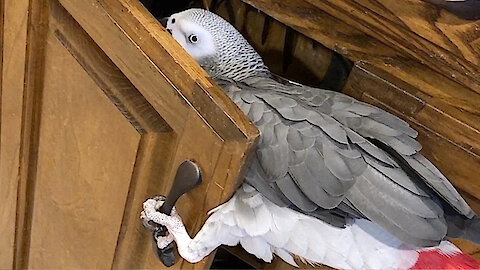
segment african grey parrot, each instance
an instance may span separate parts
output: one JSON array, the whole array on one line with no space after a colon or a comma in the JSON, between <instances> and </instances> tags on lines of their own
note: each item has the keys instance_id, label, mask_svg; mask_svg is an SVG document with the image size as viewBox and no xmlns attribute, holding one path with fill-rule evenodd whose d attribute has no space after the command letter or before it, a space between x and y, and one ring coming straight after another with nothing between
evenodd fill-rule
<instances>
[{"instance_id":1,"label":"african grey parrot","mask_svg":"<svg viewBox=\"0 0 480 270\"><path fill-rule=\"evenodd\" d=\"M446 236L461 237L480 243L480 220L451 184L434 165L419 153L421 146L415 139L418 133L404 121L382 110L340 93L294 84L276 82L258 54L234 27L217 15L203 9L191 9L172 15L168 20L166 28L183 47L218 83L261 131L259 144L243 184L229 201L215 208L199 233L192 240L186 231L181 219L174 210L170 217L157 211L159 203L151 198L144 203L143 216L167 227L170 234L158 243L162 248L175 239L181 256L191 262L197 262L221 245L241 245L248 252L270 263L274 254L295 266L294 255L309 263L319 263L338 268L350 269L367 268L372 269L411 268L420 262L422 252L436 251L438 256L451 257L461 252L447 240Z\"/></svg>"}]
</instances>

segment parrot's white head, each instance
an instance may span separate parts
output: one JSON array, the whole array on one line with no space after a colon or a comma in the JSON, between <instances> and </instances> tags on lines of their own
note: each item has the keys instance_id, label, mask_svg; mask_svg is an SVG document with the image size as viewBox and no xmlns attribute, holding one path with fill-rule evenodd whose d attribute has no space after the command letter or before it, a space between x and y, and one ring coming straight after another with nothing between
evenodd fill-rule
<instances>
[{"instance_id":1,"label":"parrot's white head","mask_svg":"<svg viewBox=\"0 0 480 270\"><path fill-rule=\"evenodd\" d=\"M269 74L268 70L261 58L253 48L234 27L218 15L203 9L190 9L185 11L174 14L169 17L166 24L166 28L183 48L214 78L227 78L235 80L240 80L252 76L264 76Z\"/></svg>"}]
</instances>

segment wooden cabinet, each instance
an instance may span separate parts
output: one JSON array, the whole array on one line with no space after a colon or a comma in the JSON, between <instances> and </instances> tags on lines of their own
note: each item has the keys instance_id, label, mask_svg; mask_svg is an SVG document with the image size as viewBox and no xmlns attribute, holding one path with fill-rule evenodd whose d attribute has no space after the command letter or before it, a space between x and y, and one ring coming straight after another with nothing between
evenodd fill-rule
<instances>
[{"instance_id":1,"label":"wooden cabinet","mask_svg":"<svg viewBox=\"0 0 480 270\"><path fill-rule=\"evenodd\" d=\"M180 211L192 233L202 225L208 210L227 200L234 190L239 176L258 135L258 131L243 114L191 59L137 0L78 1L72 0L2 0L3 37L0 172L0 269L58 269L163 268L153 251L151 233L142 227L139 217L143 200L150 196L167 193L178 165L186 159L194 159L200 166L204 176L203 184L179 200Z\"/></svg>"}]
</instances>

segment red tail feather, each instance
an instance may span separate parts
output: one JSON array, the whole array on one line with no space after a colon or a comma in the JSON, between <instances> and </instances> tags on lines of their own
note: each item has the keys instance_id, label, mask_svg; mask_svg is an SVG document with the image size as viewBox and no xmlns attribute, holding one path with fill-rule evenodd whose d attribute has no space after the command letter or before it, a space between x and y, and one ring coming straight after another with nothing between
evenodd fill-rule
<instances>
[{"instance_id":1,"label":"red tail feather","mask_svg":"<svg viewBox=\"0 0 480 270\"><path fill-rule=\"evenodd\" d=\"M429 250L420 252L419 257L415 265L409 269L480 269L480 263L470 255L462 253L451 254L449 255L443 253L438 250Z\"/></svg>"}]
</instances>

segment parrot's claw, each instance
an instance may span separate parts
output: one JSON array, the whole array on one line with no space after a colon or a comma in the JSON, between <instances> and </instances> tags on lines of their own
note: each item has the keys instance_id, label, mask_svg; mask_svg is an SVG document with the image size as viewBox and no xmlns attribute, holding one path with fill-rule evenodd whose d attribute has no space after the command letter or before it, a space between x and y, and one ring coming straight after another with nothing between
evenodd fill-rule
<instances>
[{"instance_id":1,"label":"parrot's claw","mask_svg":"<svg viewBox=\"0 0 480 270\"><path fill-rule=\"evenodd\" d=\"M156 243L157 243L157 247L162 250L163 249L167 247L170 243L174 241L173 235L169 233L167 236L159 236L155 235Z\"/></svg>"},{"instance_id":2,"label":"parrot's claw","mask_svg":"<svg viewBox=\"0 0 480 270\"><path fill-rule=\"evenodd\" d=\"M144 202L143 206L143 210L141 216L144 221L151 221L157 224L165 226L168 229L177 228L180 224L180 226L184 226L181 218L176 211L175 207L172 208L170 215L167 215L157 211L163 204L164 200L149 199Z\"/></svg>"}]
</instances>

